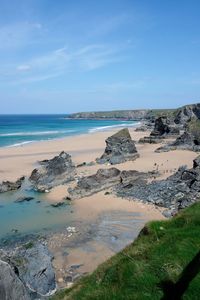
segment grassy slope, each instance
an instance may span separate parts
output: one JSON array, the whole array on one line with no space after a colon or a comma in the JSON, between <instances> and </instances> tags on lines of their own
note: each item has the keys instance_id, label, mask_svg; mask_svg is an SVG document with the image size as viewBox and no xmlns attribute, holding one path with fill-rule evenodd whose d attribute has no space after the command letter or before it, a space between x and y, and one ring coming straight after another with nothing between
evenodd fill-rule
<instances>
[{"instance_id":1,"label":"grassy slope","mask_svg":"<svg viewBox=\"0 0 200 300\"><path fill-rule=\"evenodd\" d=\"M183 269L194 256L200 248L200 203L197 203L183 211L176 217L167 221L155 221L148 224L135 242L97 268L94 273L82 279L69 290L64 290L60 292L52 298L54 300L63 299L72 299L79 300L83 299L92 300L99 299L103 300L142 299L161 299L163 293L159 283L164 280L171 280L175 283ZM183 299L200 299L200 273L191 283Z\"/></svg>"}]
</instances>

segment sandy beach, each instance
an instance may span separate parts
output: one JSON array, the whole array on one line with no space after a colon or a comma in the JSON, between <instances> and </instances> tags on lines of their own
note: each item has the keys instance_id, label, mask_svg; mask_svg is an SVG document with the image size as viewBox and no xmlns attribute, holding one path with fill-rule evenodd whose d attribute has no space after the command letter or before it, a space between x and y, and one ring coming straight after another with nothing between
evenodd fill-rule
<instances>
[{"instance_id":1,"label":"sandy beach","mask_svg":"<svg viewBox=\"0 0 200 300\"><path fill-rule=\"evenodd\" d=\"M78 265L78 275L87 273L93 271L99 264L131 242L136 238L139 232L146 222L152 220L164 219L160 209L153 206L136 201L131 201L115 197L113 194L107 195L102 191L89 197L73 201L72 205L73 211L73 220L72 225L76 228L74 233L70 234L66 230L51 235L48 241L48 245L50 250L54 256L53 264L56 271L57 282L61 287L66 285L66 274L71 274L70 266L74 265ZM18 147L10 147L0 148L0 180L15 180L23 175L30 176L31 172L37 165L37 161L51 158L63 151L71 154L73 162L77 165L83 162L90 162L101 156L105 148L105 139L118 130L113 129L112 131L99 132L64 138L59 140L55 140L42 142L36 142L31 144ZM160 175L159 179L165 178L173 173L182 165L192 166L192 162L196 155L193 151L181 151L157 153L153 151L161 145L157 144L138 144L137 141L142 137L148 135L148 132L136 132L134 128L130 128L131 135L136 144L140 157L134 161L129 161L116 166L121 170L136 170L145 172L159 169ZM47 198L50 203L61 201L67 194L67 186L63 185L54 188L48 193ZM109 165L101 166L96 164L91 166L84 166L76 169L79 176L94 174L100 167L109 168ZM118 240L112 243L108 242L108 238L115 239L116 235Z\"/></svg>"}]
</instances>

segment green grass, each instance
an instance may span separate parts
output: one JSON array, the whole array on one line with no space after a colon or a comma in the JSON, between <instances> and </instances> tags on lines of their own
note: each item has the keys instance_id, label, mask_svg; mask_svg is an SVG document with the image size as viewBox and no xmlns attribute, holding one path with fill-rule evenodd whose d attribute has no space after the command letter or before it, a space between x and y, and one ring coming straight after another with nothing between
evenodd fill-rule
<instances>
[{"instance_id":1,"label":"green grass","mask_svg":"<svg viewBox=\"0 0 200 300\"><path fill-rule=\"evenodd\" d=\"M177 216L170 220L164 221L155 221L147 224L135 242L98 267L97 270L87 277L83 278L70 289L58 292L52 299L54 300L69 299L79 300L83 299L92 300L98 299L103 300L141 299L142 300L149 299L153 300L162 299L163 293L160 282L168 280L176 282L184 268L193 258L200 248L200 203L197 203L192 206L184 210ZM190 284L188 289L184 295L183 300L195 300L200 299L200 273Z\"/></svg>"}]
</instances>

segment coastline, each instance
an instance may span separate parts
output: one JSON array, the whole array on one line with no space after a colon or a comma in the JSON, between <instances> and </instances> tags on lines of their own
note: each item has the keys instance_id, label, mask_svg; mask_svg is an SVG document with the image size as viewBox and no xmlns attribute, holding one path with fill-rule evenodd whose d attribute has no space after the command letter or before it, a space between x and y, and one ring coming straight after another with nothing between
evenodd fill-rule
<instances>
[{"instance_id":1,"label":"coastline","mask_svg":"<svg viewBox=\"0 0 200 300\"><path fill-rule=\"evenodd\" d=\"M71 273L71 266L76 265L80 267L74 272L74 276L81 276L94 270L98 265L130 243L135 239L146 222L153 220L158 220L163 219L162 210L155 207L155 206L137 201L130 201L122 198L118 198L111 194L106 196L104 192L100 192L91 196L72 201L71 207L73 212L70 217L71 222L70 226L74 227L76 232L70 234L64 225L64 228L55 233L46 236L48 248L54 257L53 264L56 275L56 281L59 287L70 286L71 283L66 280ZM85 134L54 140L37 142L19 147L7 148L0 148L0 180L15 180L23 175L30 176L32 170L36 167L39 160L49 159L59 154L63 150L72 155L73 162L77 165L85 162L89 162L93 161L102 154L105 148L105 139L117 131L117 128L112 128L112 130ZM134 170L146 172L159 168L160 175L158 179L163 179L174 173L182 164L192 167L192 160L196 157L196 153L189 151L183 151L156 153L153 151L161 145L159 144L138 144L138 140L148 134L148 132L137 132L133 127L129 129L132 139L136 141L136 146L139 153L140 157L134 161L129 161L115 166L121 170ZM63 197L67 196L67 189L68 185L54 187L46 196L47 200L50 203L62 201ZM91 166L83 166L77 169L78 176L92 175L100 168L109 168L109 165L99 165L95 164ZM66 224L68 222L66 214Z\"/></svg>"}]
</instances>

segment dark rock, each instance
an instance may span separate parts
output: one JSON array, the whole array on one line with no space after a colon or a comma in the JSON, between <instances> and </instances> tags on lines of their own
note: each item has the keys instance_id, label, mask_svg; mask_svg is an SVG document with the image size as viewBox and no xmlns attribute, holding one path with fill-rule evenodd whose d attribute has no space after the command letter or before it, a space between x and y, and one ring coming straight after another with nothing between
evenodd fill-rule
<instances>
[{"instance_id":1,"label":"dark rock","mask_svg":"<svg viewBox=\"0 0 200 300\"><path fill-rule=\"evenodd\" d=\"M158 117L155 121L155 123L153 131L151 132L149 137L140 138L139 143L147 143L154 144L162 142L162 138L163 139L176 136L179 135L180 132L178 127L173 124L171 124L171 120L168 117L164 116L160 116L162 117Z\"/></svg>"},{"instance_id":2,"label":"dark rock","mask_svg":"<svg viewBox=\"0 0 200 300\"><path fill-rule=\"evenodd\" d=\"M75 198L80 198L91 195L95 193L110 187L120 182L120 172L118 169L114 168L109 168L111 169L99 169L96 174L79 179L77 186L73 189L69 188L68 191L70 195L70 197Z\"/></svg>"},{"instance_id":3,"label":"dark rock","mask_svg":"<svg viewBox=\"0 0 200 300\"><path fill-rule=\"evenodd\" d=\"M16 190L18 190L21 186L25 178L24 176L20 178L15 182L7 181L2 181L4 182L0 183L0 193Z\"/></svg>"},{"instance_id":4,"label":"dark rock","mask_svg":"<svg viewBox=\"0 0 200 300\"><path fill-rule=\"evenodd\" d=\"M127 198L132 199L136 199L152 203L156 205L164 207L171 211L173 215L180 209L184 208L190 205L198 200L200 195L200 155L194 161L193 168L189 169L185 166L179 168L177 172L172 175L165 180L155 181L148 183L145 177L138 177L133 183L131 179L126 181L126 186L122 182L115 187L115 192L118 196Z\"/></svg>"},{"instance_id":5,"label":"dark rock","mask_svg":"<svg viewBox=\"0 0 200 300\"><path fill-rule=\"evenodd\" d=\"M177 124L185 125L187 122L191 121L192 118L199 119L200 119L200 103L197 104L187 105L183 107L182 107L178 110L174 119L174 122Z\"/></svg>"},{"instance_id":6,"label":"dark rock","mask_svg":"<svg viewBox=\"0 0 200 300\"><path fill-rule=\"evenodd\" d=\"M55 203L51 204L51 206L57 208L65 205L65 202L57 202L59 203Z\"/></svg>"},{"instance_id":7,"label":"dark rock","mask_svg":"<svg viewBox=\"0 0 200 300\"><path fill-rule=\"evenodd\" d=\"M34 169L30 177L30 180L36 190L44 192L44 191L61 184L67 183L68 182L74 180L75 170L75 168L72 162L71 157L70 155L65 152L61 152L58 157L57 155L52 159L43 161L39 169Z\"/></svg>"},{"instance_id":8,"label":"dark rock","mask_svg":"<svg viewBox=\"0 0 200 300\"><path fill-rule=\"evenodd\" d=\"M174 150L186 150L198 152L200 151L200 145L197 145L196 140L192 134L188 132L184 132L182 135L177 138L174 142L170 143L158 148L155 152L166 152Z\"/></svg>"},{"instance_id":9,"label":"dark rock","mask_svg":"<svg viewBox=\"0 0 200 300\"><path fill-rule=\"evenodd\" d=\"M154 129L151 133L150 136L169 136L169 135L171 136L178 135L180 133L178 128L172 125L170 119L164 116L160 117L155 120L155 124Z\"/></svg>"},{"instance_id":10,"label":"dark rock","mask_svg":"<svg viewBox=\"0 0 200 300\"><path fill-rule=\"evenodd\" d=\"M139 143L142 144L148 143L151 144L157 144L162 142L163 138L164 137L147 136L149 137L144 137L140 139L139 138Z\"/></svg>"},{"instance_id":11,"label":"dark rock","mask_svg":"<svg viewBox=\"0 0 200 300\"><path fill-rule=\"evenodd\" d=\"M127 128L125 128L108 138L107 137L105 151L101 157L101 158L96 160L99 164L107 163L107 162L113 165L118 164L124 162L128 160L134 160L140 156L137 152L134 141L132 140L129 132Z\"/></svg>"},{"instance_id":12,"label":"dark rock","mask_svg":"<svg viewBox=\"0 0 200 300\"><path fill-rule=\"evenodd\" d=\"M23 283L19 278L15 272L8 263L1 260L0 261L0 299L3 300L29 300L31 299L24 284Z\"/></svg>"},{"instance_id":13,"label":"dark rock","mask_svg":"<svg viewBox=\"0 0 200 300\"><path fill-rule=\"evenodd\" d=\"M77 168L81 167L86 166L86 162L82 162L84 163L81 163L76 166Z\"/></svg>"},{"instance_id":14,"label":"dark rock","mask_svg":"<svg viewBox=\"0 0 200 300\"><path fill-rule=\"evenodd\" d=\"M19 197L17 200L13 201L17 203L28 202L34 199L34 197L24 196L25 197Z\"/></svg>"}]
</instances>

